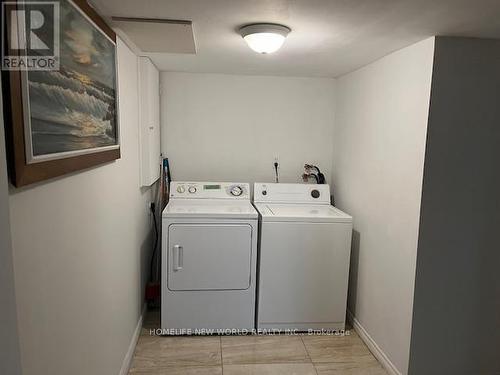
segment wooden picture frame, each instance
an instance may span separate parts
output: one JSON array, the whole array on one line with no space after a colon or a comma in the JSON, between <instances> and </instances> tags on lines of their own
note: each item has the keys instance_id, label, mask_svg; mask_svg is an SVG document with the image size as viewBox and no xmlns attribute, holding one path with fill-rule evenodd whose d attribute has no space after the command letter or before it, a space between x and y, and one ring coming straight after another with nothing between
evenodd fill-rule
<instances>
[{"instance_id":1,"label":"wooden picture frame","mask_svg":"<svg viewBox=\"0 0 500 375\"><path fill-rule=\"evenodd\" d=\"M106 94L110 98L109 92L114 93L113 107L109 105L107 114L111 112L114 117L105 118L114 126L110 131L114 132L109 141L115 143L110 145L84 148L61 152L57 151L47 155L42 155L41 159L33 161L30 157L29 150L32 156L34 147L30 137L33 133L27 133L27 118L31 119L31 108L27 109L26 103L27 97L25 87L30 84L23 76L29 73L18 70L2 71L2 90L5 128L10 178L13 185L19 187L45 180L115 160L120 158L119 120L118 115L118 90L116 40L116 36L114 32L85 0L61 0L66 2L81 14L95 29L112 42L114 62L114 85L112 89L102 86L102 95ZM33 132L30 124L29 131ZM104 121L104 118L98 120Z\"/></svg>"}]
</instances>

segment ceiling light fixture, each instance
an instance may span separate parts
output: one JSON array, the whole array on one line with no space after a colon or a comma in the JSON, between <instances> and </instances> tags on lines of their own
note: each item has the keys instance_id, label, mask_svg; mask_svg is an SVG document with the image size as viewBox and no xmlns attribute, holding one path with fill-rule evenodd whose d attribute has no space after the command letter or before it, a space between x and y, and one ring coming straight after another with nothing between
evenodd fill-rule
<instances>
[{"instance_id":1,"label":"ceiling light fixture","mask_svg":"<svg viewBox=\"0 0 500 375\"><path fill-rule=\"evenodd\" d=\"M241 35L251 49L259 53L264 54L272 53L280 49L283 44L286 37L292 30L288 27L283 25L267 23L259 23L257 24L251 24L243 26L239 30L240 35Z\"/></svg>"}]
</instances>

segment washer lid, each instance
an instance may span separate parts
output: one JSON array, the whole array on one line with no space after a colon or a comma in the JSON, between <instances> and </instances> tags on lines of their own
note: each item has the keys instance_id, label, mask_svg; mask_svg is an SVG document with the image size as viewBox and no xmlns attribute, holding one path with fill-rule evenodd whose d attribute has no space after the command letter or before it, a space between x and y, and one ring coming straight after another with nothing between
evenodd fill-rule
<instances>
[{"instance_id":1,"label":"washer lid","mask_svg":"<svg viewBox=\"0 0 500 375\"><path fill-rule=\"evenodd\" d=\"M257 212L250 202L246 201L211 200L188 200L176 199L169 202L162 213L162 217L167 218L192 218L237 219L256 219L258 215Z\"/></svg>"},{"instance_id":2,"label":"washer lid","mask_svg":"<svg viewBox=\"0 0 500 375\"><path fill-rule=\"evenodd\" d=\"M293 204L256 204L257 209L261 215L263 221L288 221L321 222L339 222L352 223L352 217L336 208L330 205L315 205Z\"/></svg>"}]
</instances>

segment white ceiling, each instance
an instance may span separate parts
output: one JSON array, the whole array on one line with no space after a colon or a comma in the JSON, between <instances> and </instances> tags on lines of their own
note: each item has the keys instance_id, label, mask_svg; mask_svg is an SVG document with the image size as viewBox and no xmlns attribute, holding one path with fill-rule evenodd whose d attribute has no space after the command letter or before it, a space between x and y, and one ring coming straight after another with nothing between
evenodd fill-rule
<instances>
[{"instance_id":1,"label":"white ceiling","mask_svg":"<svg viewBox=\"0 0 500 375\"><path fill-rule=\"evenodd\" d=\"M434 35L448 35L495 38L500 38L500 0L142 0L92 0L102 16L161 18L192 20L196 42L197 54L147 53L161 70L174 71L271 75L336 77L367 64L393 51ZM249 49L236 31L239 26L255 22L268 22L281 23L290 27L292 31L281 50L271 55L259 55ZM151 38L162 38L162 35L151 34Z\"/></svg>"}]
</instances>

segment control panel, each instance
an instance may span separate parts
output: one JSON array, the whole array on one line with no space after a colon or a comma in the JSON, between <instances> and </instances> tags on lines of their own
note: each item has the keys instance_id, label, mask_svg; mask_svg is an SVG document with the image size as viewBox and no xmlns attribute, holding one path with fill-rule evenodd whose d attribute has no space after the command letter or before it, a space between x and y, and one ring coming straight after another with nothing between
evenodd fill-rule
<instances>
[{"instance_id":1,"label":"control panel","mask_svg":"<svg viewBox=\"0 0 500 375\"><path fill-rule=\"evenodd\" d=\"M330 189L328 184L308 184L270 183L255 183L254 188L254 202L259 203L267 202L270 203L300 203L309 204L313 203L322 204L330 204Z\"/></svg>"},{"instance_id":2,"label":"control panel","mask_svg":"<svg viewBox=\"0 0 500 375\"><path fill-rule=\"evenodd\" d=\"M177 199L175 198L192 199L237 199L250 200L250 191L248 183L213 182L179 182L175 181L170 183L170 198Z\"/></svg>"}]
</instances>

